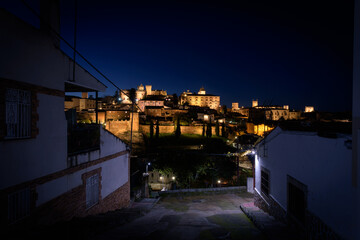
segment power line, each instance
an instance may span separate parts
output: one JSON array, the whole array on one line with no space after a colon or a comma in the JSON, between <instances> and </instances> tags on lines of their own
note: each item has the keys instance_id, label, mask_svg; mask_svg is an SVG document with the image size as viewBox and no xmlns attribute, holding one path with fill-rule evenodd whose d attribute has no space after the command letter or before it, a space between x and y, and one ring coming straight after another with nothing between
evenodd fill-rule
<instances>
[{"instance_id":1,"label":"power line","mask_svg":"<svg viewBox=\"0 0 360 240\"><path fill-rule=\"evenodd\" d=\"M134 110L134 105L142 112L143 112L139 106L137 104L132 97L135 97L129 95L122 90L104 74L97 68L87 59L68 42L56 31L54 30L50 24L42 19L40 15L31 7L27 4L25 0L21 0L22 3L39 19L41 23L47 25L47 26L56 36L58 38L61 40L69 47L74 51L74 57L73 62L74 60L74 67L75 65L75 57L76 53L79 56L88 64L98 73L105 79L115 87L118 91L123 93L125 95L131 100L132 104L132 114L133 116ZM133 121L133 117L132 118L131 125L131 129L130 150L130 156L132 153L132 133L133 127L132 123ZM77 11L77 4L76 7L75 11ZM75 26L75 32L76 30L76 24ZM76 37L75 40L75 45L76 43Z\"/></svg>"},{"instance_id":2,"label":"power line","mask_svg":"<svg viewBox=\"0 0 360 240\"><path fill-rule=\"evenodd\" d=\"M104 74L97 68L87 59L78 51L67 41L56 31L55 31L49 23L43 20L39 14L29 5L27 3L25 0L21 0L21 1L42 23L46 24L53 33L69 47L74 51L74 55L76 54L80 57L90 66L106 80L110 83L119 91L128 97L137 108L142 112L143 112L136 102L134 102L128 94L122 90ZM74 61L75 64L75 59L73 59Z\"/></svg>"}]
</instances>

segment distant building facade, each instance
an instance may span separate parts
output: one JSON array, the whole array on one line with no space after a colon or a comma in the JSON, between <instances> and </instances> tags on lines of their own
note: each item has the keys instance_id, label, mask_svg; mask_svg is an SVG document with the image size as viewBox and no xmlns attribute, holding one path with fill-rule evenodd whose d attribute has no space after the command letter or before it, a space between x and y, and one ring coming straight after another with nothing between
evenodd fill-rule
<instances>
[{"instance_id":1,"label":"distant building facade","mask_svg":"<svg viewBox=\"0 0 360 240\"><path fill-rule=\"evenodd\" d=\"M315 111L313 106L305 106L305 108L304 112L306 113L310 112L314 112Z\"/></svg>"},{"instance_id":2,"label":"distant building facade","mask_svg":"<svg viewBox=\"0 0 360 240\"><path fill-rule=\"evenodd\" d=\"M138 105L140 109L140 110L144 112L146 107L164 107L164 99L144 99L139 101L138 100Z\"/></svg>"},{"instance_id":3,"label":"distant building facade","mask_svg":"<svg viewBox=\"0 0 360 240\"><path fill-rule=\"evenodd\" d=\"M217 110L219 108L220 104L220 96L210 94L206 94L205 88L201 88L198 92L197 94L193 93L188 90L188 91L181 94L180 98L180 102L182 105L186 103L192 106L207 107Z\"/></svg>"},{"instance_id":4,"label":"distant building facade","mask_svg":"<svg viewBox=\"0 0 360 240\"><path fill-rule=\"evenodd\" d=\"M138 86L136 90L136 97L135 97L137 102L149 96L163 96L163 97L167 96L167 91L165 90L152 90L152 85L146 85L146 87L142 86L144 85L142 84ZM122 90L120 94L120 99L121 103L126 104L131 104L129 97L130 90Z\"/></svg>"},{"instance_id":5,"label":"distant building facade","mask_svg":"<svg viewBox=\"0 0 360 240\"><path fill-rule=\"evenodd\" d=\"M77 112L84 110L95 110L96 108L96 100L94 99L88 98L88 93L83 91L81 99L80 97L72 96L66 96L65 99L65 110L74 109L76 109Z\"/></svg>"}]
</instances>

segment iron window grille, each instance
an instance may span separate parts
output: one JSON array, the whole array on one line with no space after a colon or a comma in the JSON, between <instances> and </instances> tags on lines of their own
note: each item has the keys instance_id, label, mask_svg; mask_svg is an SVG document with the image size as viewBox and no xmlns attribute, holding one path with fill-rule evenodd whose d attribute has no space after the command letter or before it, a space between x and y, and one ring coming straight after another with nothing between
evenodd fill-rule
<instances>
[{"instance_id":1,"label":"iron window grille","mask_svg":"<svg viewBox=\"0 0 360 240\"><path fill-rule=\"evenodd\" d=\"M31 136L31 95L30 91L8 88L6 90L5 99L6 103L5 107L6 111L6 118L5 116L6 124L6 138L8 139L27 138Z\"/></svg>"},{"instance_id":2,"label":"iron window grille","mask_svg":"<svg viewBox=\"0 0 360 240\"><path fill-rule=\"evenodd\" d=\"M96 174L86 179L86 208L89 208L95 205L99 202L99 174Z\"/></svg>"}]
</instances>

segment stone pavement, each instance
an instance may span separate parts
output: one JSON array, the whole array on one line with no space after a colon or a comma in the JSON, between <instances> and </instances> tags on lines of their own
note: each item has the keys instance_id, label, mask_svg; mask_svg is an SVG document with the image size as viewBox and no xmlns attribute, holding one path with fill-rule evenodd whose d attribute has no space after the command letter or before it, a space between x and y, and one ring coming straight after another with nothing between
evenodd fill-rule
<instances>
[{"instance_id":1,"label":"stone pavement","mask_svg":"<svg viewBox=\"0 0 360 240\"><path fill-rule=\"evenodd\" d=\"M109 230L129 223L147 214L157 202L160 199L151 198L143 199L137 202L131 202L129 207L97 215L80 218L75 218L69 221L64 222L60 222L50 226L32 226L20 231L16 229L10 230L5 233L0 233L0 239L44 239L48 240L49 236L56 239L72 239L76 238L81 239L88 239L98 234L109 231Z\"/></svg>"},{"instance_id":2,"label":"stone pavement","mask_svg":"<svg viewBox=\"0 0 360 240\"><path fill-rule=\"evenodd\" d=\"M240 205L241 210L245 213L248 217L265 235L269 240L286 240L290 239L295 240L300 240L305 238L299 233L294 230L295 229L290 229L287 225L277 220L272 216L265 212L261 209L254 205L254 202L247 202Z\"/></svg>"},{"instance_id":3,"label":"stone pavement","mask_svg":"<svg viewBox=\"0 0 360 240\"><path fill-rule=\"evenodd\" d=\"M137 202L132 202L128 208L118 210L94 216L90 216L56 224L53 226L28 230L17 233L13 232L11 237L3 238L1 234L0 239L49 239L49 237L59 239L89 239L93 240L130 239L169 239L174 240L179 239L246 239L251 240L280 239L299 239L295 233L290 231L283 225L253 205L253 195L245 192L239 193L199 193L188 193L174 194L158 198L143 199Z\"/></svg>"},{"instance_id":4,"label":"stone pavement","mask_svg":"<svg viewBox=\"0 0 360 240\"><path fill-rule=\"evenodd\" d=\"M190 193L186 194L183 193L179 194L174 194L163 197L146 215L140 217L129 223L99 234L93 237L92 240L131 239L169 239L173 240L180 239L188 240L189 239L231 239L266 240L265 236L254 225L246 216L239 207L241 203L251 201L253 196L246 193L238 194L218 193L196 194Z\"/></svg>"}]
</instances>

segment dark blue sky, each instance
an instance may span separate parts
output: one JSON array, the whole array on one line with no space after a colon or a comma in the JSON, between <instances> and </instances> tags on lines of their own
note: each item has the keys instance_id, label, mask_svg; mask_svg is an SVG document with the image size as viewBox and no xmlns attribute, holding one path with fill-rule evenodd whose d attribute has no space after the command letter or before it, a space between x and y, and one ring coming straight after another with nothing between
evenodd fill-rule
<instances>
[{"instance_id":1,"label":"dark blue sky","mask_svg":"<svg viewBox=\"0 0 360 240\"><path fill-rule=\"evenodd\" d=\"M143 84L151 84L154 89L165 89L170 94L175 93L180 94L185 90L196 91L203 86L209 93L221 96L221 103L231 107L231 102L239 102L240 106L250 106L252 99L259 99L259 103L283 105L287 104L292 108L303 110L305 105L313 105L317 109L323 111L338 111L351 110L352 72L353 1L338 1L336 5L330 1L174 1L92 1L78 0L78 16L77 49L120 88L127 89ZM74 9L74 1L62 1L61 35L70 42L73 43ZM21 12L26 15L26 9L20 11L21 5L6 3L9 10ZM115 90L109 83L99 77L110 88L105 94L113 94ZM27 2L36 8L38 4L33 0ZM86 68L97 76L87 65L80 62Z\"/></svg>"}]
</instances>

